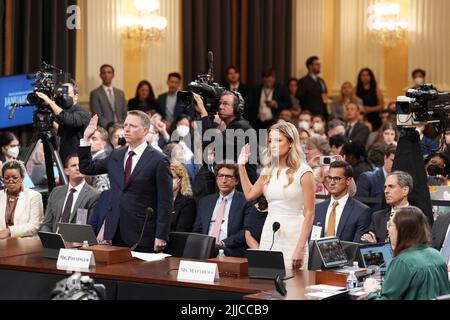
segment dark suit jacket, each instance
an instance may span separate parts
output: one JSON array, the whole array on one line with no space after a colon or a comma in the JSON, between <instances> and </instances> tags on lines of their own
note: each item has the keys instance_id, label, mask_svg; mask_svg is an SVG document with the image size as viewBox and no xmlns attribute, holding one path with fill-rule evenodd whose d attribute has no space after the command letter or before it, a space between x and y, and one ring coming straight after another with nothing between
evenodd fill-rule
<instances>
[{"instance_id":1,"label":"dark suit jacket","mask_svg":"<svg viewBox=\"0 0 450 320\"><path fill-rule=\"evenodd\" d=\"M53 189L49 196L43 222L41 226L41 231L53 232L57 232L57 223L62 219L62 213L66 195L68 191L68 184L63 186L59 186ZM89 221L97 202L100 194L92 187L86 183L85 184L79 194L72 211L69 219L69 223L76 223L78 209L88 209L87 222Z\"/></svg>"},{"instance_id":2,"label":"dark suit jacket","mask_svg":"<svg viewBox=\"0 0 450 320\"><path fill-rule=\"evenodd\" d=\"M197 212L195 200L189 196L185 196L178 194L174 202L173 210L171 216L171 227L170 231L179 232L191 232L195 221Z\"/></svg>"},{"instance_id":3,"label":"dark suit jacket","mask_svg":"<svg viewBox=\"0 0 450 320\"><path fill-rule=\"evenodd\" d=\"M385 242L386 238L388 234L387 229L387 222L389 221L391 212L391 208L389 206L389 208L378 211L372 214L371 223L369 230L370 231L374 233L377 239L377 242Z\"/></svg>"},{"instance_id":4,"label":"dark suit jacket","mask_svg":"<svg viewBox=\"0 0 450 320\"><path fill-rule=\"evenodd\" d=\"M448 227L450 223L450 214L449 213L445 214L440 214L434 223L432 229L432 245L436 250L440 251L443 245L446 235Z\"/></svg>"},{"instance_id":5,"label":"dark suit jacket","mask_svg":"<svg viewBox=\"0 0 450 320\"><path fill-rule=\"evenodd\" d=\"M124 184L124 159L128 148L115 149L107 158L92 161L90 147L79 147L78 152L80 160L80 170L83 174L94 175L108 173L111 185L111 197L108 209L105 227L104 240L112 240L116 232L120 232L121 240L131 247L138 241L146 216L146 209L150 207L154 210L154 214L149 217L145 226L140 246L153 252L155 238L167 240L170 227L170 215L173 205L172 194L172 177L168 158L148 145L133 171L128 184Z\"/></svg>"},{"instance_id":6,"label":"dark suit jacket","mask_svg":"<svg viewBox=\"0 0 450 320\"><path fill-rule=\"evenodd\" d=\"M369 128L360 121L356 122L358 123L355 123L351 132L350 137L346 132L346 135L350 140L355 141L359 141L363 143L363 145L366 145L367 140L370 132L369 133Z\"/></svg>"},{"instance_id":7,"label":"dark suit jacket","mask_svg":"<svg viewBox=\"0 0 450 320\"><path fill-rule=\"evenodd\" d=\"M370 224L370 208L357 200L356 200L349 196L339 221L336 236L341 240L359 243L361 236L367 232ZM320 222L322 226L322 233L321 235L323 238L326 230L326 224L325 226L327 210L331 201L330 199L316 205L315 210L314 225Z\"/></svg>"},{"instance_id":8,"label":"dark suit jacket","mask_svg":"<svg viewBox=\"0 0 450 320\"><path fill-rule=\"evenodd\" d=\"M93 211L93 214L90 216L89 223L92 227L96 235L98 235L105 220L107 212L109 207L110 199L110 195L111 191L110 190L106 190L101 193L97 203Z\"/></svg>"},{"instance_id":9,"label":"dark suit jacket","mask_svg":"<svg viewBox=\"0 0 450 320\"><path fill-rule=\"evenodd\" d=\"M112 109L105 91L102 86L101 86L94 90L90 94L90 102L91 110L93 114L97 114L99 118L99 124L105 129L109 123L114 122L114 113ZM123 123L127 115L127 105L125 97L124 92L116 88L113 88L114 95L115 109L116 116L119 123Z\"/></svg>"},{"instance_id":10,"label":"dark suit jacket","mask_svg":"<svg viewBox=\"0 0 450 320\"><path fill-rule=\"evenodd\" d=\"M237 91L240 93L245 101L246 105L249 103L250 103L250 98L251 92L250 87L245 84L241 83L240 83ZM231 91L230 89L230 85L228 82L225 86L226 90Z\"/></svg>"},{"instance_id":11,"label":"dark suit jacket","mask_svg":"<svg viewBox=\"0 0 450 320\"><path fill-rule=\"evenodd\" d=\"M89 123L91 118L88 112L78 105L75 105L64 111L55 117L58 123L59 123L58 134L60 137L60 147L59 151L61 158L62 162L64 163L67 156L73 153L76 153L79 142L83 135L85 129Z\"/></svg>"},{"instance_id":12,"label":"dark suit jacket","mask_svg":"<svg viewBox=\"0 0 450 320\"><path fill-rule=\"evenodd\" d=\"M154 110L161 114L162 114L159 108L159 106L156 100L152 101L153 100L141 101L137 98L133 98L128 101L128 111L137 110L144 111L142 112L147 112L151 110Z\"/></svg>"},{"instance_id":13,"label":"dark suit jacket","mask_svg":"<svg viewBox=\"0 0 450 320\"><path fill-rule=\"evenodd\" d=\"M243 193L235 191L229 213L227 232L228 237L224 240L225 248L225 254L229 256L238 256L242 257L244 254L246 242L245 241L245 235L244 224L246 216L251 208L252 204L247 202ZM196 233L208 234L211 220L219 194L217 193L205 197L200 200L198 204L196 220L192 231Z\"/></svg>"},{"instance_id":14,"label":"dark suit jacket","mask_svg":"<svg viewBox=\"0 0 450 320\"><path fill-rule=\"evenodd\" d=\"M249 104L247 101L244 111L244 118L249 121L253 128L259 128L260 122L258 118L260 101L261 96L263 88L260 84L255 90L252 96L252 100ZM292 101L291 101L288 89L284 86L278 83L275 83L272 99L278 102L278 108L272 109L273 119L271 122L275 122L281 110L286 109L292 108Z\"/></svg>"},{"instance_id":15,"label":"dark suit jacket","mask_svg":"<svg viewBox=\"0 0 450 320\"><path fill-rule=\"evenodd\" d=\"M318 77L318 81L322 83L325 89L324 91L322 87L318 82L316 82L309 74L302 78L298 82L298 91L297 96L300 102L300 105L303 110L307 110L311 111L313 115L324 115L327 119L328 115L326 104L323 101L322 94L327 93L327 88L325 82L322 78Z\"/></svg>"},{"instance_id":16,"label":"dark suit jacket","mask_svg":"<svg viewBox=\"0 0 450 320\"><path fill-rule=\"evenodd\" d=\"M185 114L189 115L193 120L195 117L195 109L193 108L187 108L186 110L186 107L182 105L181 101L177 98L173 116L173 121L177 121L176 120L180 115ZM157 101L158 108L163 118L167 120L167 116L166 105L167 100L168 92L167 92L158 96Z\"/></svg>"},{"instance_id":17,"label":"dark suit jacket","mask_svg":"<svg viewBox=\"0 0 450 320\"><path fill-rule=\"evenodd\" d=\"M361 197L378 198L383 200L383 203L377 204L369 204L372 212L378 211L386 207L384 200L384 190L385 178L384 173L382 168L379 168L375 171L365 172L360 175L357 184L357 191L355 197Z\"/></svg>"}]
</instances>

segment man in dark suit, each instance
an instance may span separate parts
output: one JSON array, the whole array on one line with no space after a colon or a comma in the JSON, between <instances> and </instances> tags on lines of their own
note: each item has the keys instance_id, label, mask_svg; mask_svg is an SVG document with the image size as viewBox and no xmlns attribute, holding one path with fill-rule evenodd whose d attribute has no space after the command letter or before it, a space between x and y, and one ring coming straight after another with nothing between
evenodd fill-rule
<instances>
[{"instance_id":1,"label":"man in dark suit","mask_svg":"<svg viewBox=\"0 0 450 320\"><path fill-rule=\"evenodd\" d=\"M389 208L372 213L371 223L368 233L364 234L361 238L362 241L371 243L388 242L387 223L397 210L404 207L409 206L408 197L409 192L413 189L413 179L410 174L402 171L395 171L387 175L384 187L385 200Z\"/></svg>"},{"instance_id":2,"label":"man in dark suit","mask_svg":"<svg viewBox=\"0 0 450 320\"><path fill-rule=\"evenodd\" d=\"M100 126L107 129L108 124L113 122L118 123L123 123L127 114L127 106L124 91L112 87L112 81L114 77L114 68L110 65L102 65L100 69L100 76L102 80L102 85L90 93L90 103L92 114L98 114Z\"/></svg>"},{"instance_id":3,"label":"man in dark suit","mask_svg":"<svg viewBox=\"0 0 450 320\"><path fill-rule=\"evenodd\" d=\"M278 118L280 111L284 109L292 109L292 104L288 89L281 84L276 82L276 76L273 68L266 68L262 73L262 84L257 87L253 95L252 94L253 101L247 104L244 114L244 118L248 120L255 129L266 129L275 123Z\"/></svg>"},{"instance_id":4,"label":"man in dark suit","mask_svg":"<svg viewBox=\"0 0 450 320\"><path fill-rule=\"evenodd\" d=\"M251 208L252 204L246 201L244 194L234 189L239 182L237 165L232 164L221 164L216 167L216 181L219 189L219 193L213 194L200 199L197 210L197 217L192 231L197 233L206 234L216 237L216 249L224 249L225 255L232 256L243 257L245 252L245 238L244 221Z\"/></svg>"},{"instance_id":5,"label":"man in dark suit","mask_svg":"<svg viewBox=\"0 0 450 320\"><path fill-rule=\"evenodd\" d=\"M352 181L352 168L348 163L341 161L336 161L330 164L329 174L326 179L331 196L331 199L320 203L316 205L314 223L316 226L319 222L323 226L321 236L335 236L344 241L359 242L362 235L367 231L370 224L370 208L357 200L349 196L348 191L350 185Z\"/></svg>"},{"instance_id":6,"label":"man in dark suit","mask_svg":"<svg viewBox=\"0 0 450 320\"><path fill-rule=\"evenodd\" d=\"M450 245L449 239L450 235L450 213L445 213L447 214L442 214L438 216L433 225L432 230L432 245L436 250L440 251L444 258L444 259L450 268L450 262L449 258L450 248L448 248Z\"/></svg>"},{"instance_id":7,"label":"man in dark suit","mask_svg":"<svg viewBox=\"0 0 450 320\"><path fill-rule=\"evenodd\" d=\"M354 141L360 141L365 146L369 135L369 129L364 123L359 120L360 115L359 106L355 103L350 103L345 106L346 110L345 121L346 119L346 136L349 140Z\"/></svg>"},{"instance_id":8,"label":"man in dark suit","mask_svg":"<svg viewBox=\"0 0 450 320\"><path fill-rule=\"evenodd\" d=\"M359 178L357 184L357 188L356 197L378 198L383 201L384 197L384 188L386 177L392 170L393 162L395 158L396 148L395 146L389 146L386 150L384 156L384 163L383 167L379 168L375 171L371 171L362 173ZM387 206L384 202L378 203L368 204L371 208L371 212L379 211Z\"/></svg>"},{"instance_id":9,"label":"man in dark suit","mask_svg":"<svg viewBox=\"0 0 450 320\"><path fill-rule=\"evenodd\" d=\"M165 247L170 225L170 214L173 206L172 191L172 177L169 162L166 156L149 146L145 139L150 127L150 119L143 111L130 111L124 123L124 135L129 147L116 149L105 159L92 160L89 144L89 140L97 128L98 117L94 116L84 134L84 138L80 142L78 153L80 157L80 171L86 174L93 175L108 173L111 185L111 196L105 225L104 240L112 240L113 245L130 247L137 244L136 251L147 252L162 251Z\"/></svg>"},{"instance_id":10,"label":"man in dark suit","mask_svg":"<svg viewBox=\"0 0 450 320\"><path fill-rule=\"evenodd\" d=\"M250 100L250 88L245 84L240 81L240 73L236 66L230 66L226 69L226 73L227 81L225 86L226 90L231 91L236 91L240 93L245 101L249 102Z\"/></svg>"},{"instance_id":11,"label":"man in dark suit","mask_svg":"<svg viewBox=\"0 0 450 320\"><path fill-rule=\"evenodd\" d=\"M58 128L58 136L60 136L60 142L59 153L63 164L66 160L67 156L73 153L76 153L78 144L86 127L89 123L90 117L89 113L77 104L79 96L79 89L74 79L71 79L69 83L63 85L68 87L68 93L63 96L63 99L52 101L46 94L39 92L36 93L38 97L42 99L46 105L50 107L55 117Z\"/></svg>"},{"instance_id":12,"label":"man in dark suit","mask_svg":"<svg viewBox=\"0 0 450 320\"><path fill-rule=\"evenodd\" d=\"M64 172L68 177L69 185L59 186L53 189L49 196L43 222L41 226L41 231L53 232L57 232L57 222L72 223L77 223L77 219L82 224L88 223L91 215L96 205L99 195L96 190L86 183L84 175L79 172L79 159L77 154L71 154L66 159ZM84 218L77 214L85 210L86 215Z\"/></svg>"},{"instance_id":13,"label":"man in dark suit","mask_svg":"<svg viewBox=\"0 0 450 320\"><path fill-rule=\"evenodd\" d=\"M168 128L172 127L172 124L179 116L185 112L184 108L180 106L180 102L178 98L177 93L180 88L182 79L181 74L175 72L169 74L167 82L168 87L168 91L158 96L157 101L159 109L163 118L166 122ZM192 116L192 114L189 115Z\"/></svg>"},{"instance_id":14,"label":"man in dark suit","mask_svg":"<svg viewBox=\"0 0 450 320\"><path fill-rule=\"evenodd\" d=\"M306 60L306 66L308 70L308 74L299 80L298 85L298 97L302 110L309 110L314 115L322 115L328 120L327 104L328 102L327 87L324 80L319 75L321 71L321 64L317 56L312 56Z\"/></svg>"}]
</instances>

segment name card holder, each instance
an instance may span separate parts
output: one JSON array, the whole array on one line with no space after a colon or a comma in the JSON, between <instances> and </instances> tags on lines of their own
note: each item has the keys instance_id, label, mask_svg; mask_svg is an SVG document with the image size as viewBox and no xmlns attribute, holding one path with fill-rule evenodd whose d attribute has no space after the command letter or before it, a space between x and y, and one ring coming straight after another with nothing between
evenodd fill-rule
<instances>
[{"instance_id":1,"label":"name card holder","mask_svg":"<svg viewBox=\"0 0 450 320\"><path fill-rule=\"evenodd\" d=\"M71 249L60 249L57 262L57 268L60 269L72 271L88 271L90 267L95 267L95 259L92 251L77 250Z\"/></svg>"},{"instance_id":2,"label":"name card holder","mask_svg":"<svg viewBox=\"0 0 450 320\"><path fill-rule=\"evenodd\" d=\"M219 272L218 267L216 263L210 263L190 261L180 261L178 273L177 278L178 281L191 282L196 282L209 283L213 284L215 281L219 279Z\"/></svg>"}]
</instances>

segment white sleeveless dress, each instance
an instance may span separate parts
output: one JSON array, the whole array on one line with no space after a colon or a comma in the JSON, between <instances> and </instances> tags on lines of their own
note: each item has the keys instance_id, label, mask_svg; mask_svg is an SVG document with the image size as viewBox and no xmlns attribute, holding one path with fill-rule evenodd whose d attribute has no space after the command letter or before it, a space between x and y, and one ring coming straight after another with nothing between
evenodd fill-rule
<instances>
[{"instance_id":1,"label":"white sleeveless dress","mask_svg":"<svg viewBox=\"0 0 450 320\"><path fill-rule=\"evenodd\" d=\"M300 182L302 176L307 172L312 172L312 170L307 164L302 164L293 177L293 181L288 187L284 187L288 184L288 178L286 173L287 169L282 169L277 178L277 169L273 170L270 181L264 188L264 194L268 203L268 214L263 229L260 242L260 249L265 250L269 250L272 244L273 234L273 222L280 222L280 229L276 232L274 241L272 251L279 251L283 252L284 259L286 268L292 269L292 256L298 242L301 232L304 219L304 200L303 191ZM308 250L308 246L306 243L305 250L305 255L302 268L307 268Z\"/></svg>"}]
</instances>

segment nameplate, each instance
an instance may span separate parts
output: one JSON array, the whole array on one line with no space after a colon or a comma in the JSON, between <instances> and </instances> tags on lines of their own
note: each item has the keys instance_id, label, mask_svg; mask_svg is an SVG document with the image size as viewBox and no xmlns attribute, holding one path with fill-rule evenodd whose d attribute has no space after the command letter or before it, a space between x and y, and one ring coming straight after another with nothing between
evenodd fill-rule
<instances>
[{"instance_id":1,"label":"nameplate","mask_svg":"<svg viewBox=\"0 0 450 320\"><path fill-rule=\"evenodd\" d=\"M188 261L180 261L177 279L178 281L193 282L197 282L214 283L214 281L219 279L219 274L218 267L216 263L211 263Z\"/></svg>"},{"instance_id":2,"label":"nameplate","mask_svg":"<svg viewBox=\"0 0 450 320\"><path fill-rule=\"evenodd\" d=\"M87 270L91 267L95 266L95 259L92 251L82 250L64 249L60 249L58 258L57 263L57 268L74 271Z\"/></svg>"}]
</instances>

